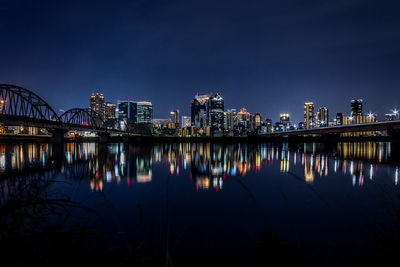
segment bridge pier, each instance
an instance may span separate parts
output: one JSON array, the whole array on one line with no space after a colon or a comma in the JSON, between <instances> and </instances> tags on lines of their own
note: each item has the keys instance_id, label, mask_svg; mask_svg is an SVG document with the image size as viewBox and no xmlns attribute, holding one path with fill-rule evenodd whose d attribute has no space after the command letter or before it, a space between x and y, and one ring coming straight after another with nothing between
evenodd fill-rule
<instances>
[{"instance_id":1,"label":"bridge pier","mask_svg":"<svg viewBox=\"0 0 400 267\"><path fill-rule=\"evenodd\" d=\"M68 130L62 129L50 129L49 131L52 135L52 143L57 145L61 145L64 144L64 136L67 131Z\"/></svg>"}]
</instances>

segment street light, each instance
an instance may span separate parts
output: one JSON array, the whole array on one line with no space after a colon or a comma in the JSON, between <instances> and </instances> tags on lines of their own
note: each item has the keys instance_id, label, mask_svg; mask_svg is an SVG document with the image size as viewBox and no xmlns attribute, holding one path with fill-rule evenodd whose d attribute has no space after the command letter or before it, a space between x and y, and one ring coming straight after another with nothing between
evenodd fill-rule
<instances>
[{"instance_id":1,"label":"street light","mask_svg":"<svg viewBox=\"0 0 400 267\"><path fill-rule=\"evenodd\" d=\"M397 109L393 109L393 113L395 116L397 120L399 117L399 111Z\"/></svg>"}]
</instances>

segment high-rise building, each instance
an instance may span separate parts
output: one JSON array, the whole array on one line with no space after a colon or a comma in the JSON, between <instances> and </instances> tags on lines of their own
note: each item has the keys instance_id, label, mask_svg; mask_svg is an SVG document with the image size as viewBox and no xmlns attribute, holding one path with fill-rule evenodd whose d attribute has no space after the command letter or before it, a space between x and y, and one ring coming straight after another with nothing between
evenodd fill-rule
<instances>
[{"instance_id":1,"label":"high-rise building","mask_svg":"<svg viewBox=\"0 0 400 267\"><path fill-rule=\"evenodd\" d=\"M216 94L211 96L209 101L207 103L207 125L211 126L212 131L219 130L223 130L224 126L224 100L217 92Z\"/></svg>"},{"instance_id":2,"label":"high-rise building","mask_svg":"<svg viewBox=\"0 0 400 267\"><path fill-rule=\"evenodd\" d=\"M304 105L304 127L307 129L312 128L315 126L314 117L314 106L313 102L306 102Z\"/></svg>"},{"instance_id":3,"label":"high-rise building","mask_svg":"<svg viewBox=\"0 0 400 267\"><path fill-rule=\"evenodd\" d=\"M139 101L141 102L136 102L137 108L137 119L136 123L152 124L153 114L153 107L151 102L145 101Z\"/></svg>"},{"instance_id":4,"label":"high-rise building","mask_svg":"<svg viewBox=\"0 0 400 267\"><path fill-rule=\"evenodd\" d=\"M100 93L92 93L91 97L90 98L90 112L95 114L96 117L99 116L104 120L105 116L105 110L104 99L104 95Z\"/></svg>"},{"instance_id":5,"label":"high-rise building","mask_svg":"<svg viewBox=\"0 0 400 267\"><path fill-rule=\"evenodd\" d=\"M250 130L251 126L251 117L250 113L245 109L247 108L242 108L237 114L237 118L239 129L240 127L240 132L246 131L244 132L246 132Z\"/></svg>"},{"instance_id":6,"label":"high-rise building","mask_svg":"<svg viewBox=\"0 0 400 267\"><path fill-rule=\"evenodd\" d=\"M129 128L136 120L137 122L137 113L135 101L133 100L127 99L129 100L118 100L118 120L119 128L123 130L125 130Z\"/></svg>"},{"instance_id":7,"label":"high-rise building","mask_svg":"<svg viewBox=\"0 0 400 267\"><path fill-rule=\"evenodd\" d=\"M351 117L360 116L362 116L362 110L363 100L361 99L357 99L355 100L351 100L351 105L350 103L351 111Z\"/></svg>"},{"instance_id":8,"label":"high-rise building","mask_svg":"<svg viewBox=\"0 0 400 267\"><path fill-rule=\"evenodd\" d=\"M175 109L177 110L174 110L170 111L170 121L178 126L179 126L179 110Z\"/></svg>"},{"instance_id":9,"label":"high-rise building","mask_svg":"<svg viewBox=\"0 0 400 267\"><path fill-rule=\"evenodd\" d=\"M328 108L324 107L322 107L318 109L317 114L317 127L327 127L329 122L329 117Z\"/></svg>"},{"instance_id":10,"label":"high-rise building","mask_svg":"<svg viewBox=\"0 0 400 267\"><path fill-rule=\"evenodd\" d=\"M290 114L288 113L283 113L281 114L280 115L280 123L289 125L290 123Z\"/></svg>"},{"instance_id":11,"label":"high-rise building","mask_svg":"<svg viewBox=\"0 0 400 267\"><path fill-rule=\"evenodd\" d=\"M127 99L129 100L118 100L118 119L119 125L121 129L126 129L131 127L135 124L152 124L153 114L153 108L151 102L143 101L138 102L133 100Z\"/></svg>"},{"instance_id":12,"label":"high-rise building","mask_svg":"<svg viewBox=\"0 0 400 267\"><path fill-rule=\"evenodd\" d=\"M191 118L188 116L182 116L181 125L182 123L181 127L183 128L187 128L191 127Z\"/></svg>"},{"instance_id":13,"label":"high-rise building","mask_svg":"<svg viewBox=\"0 0 400 267\"><path fill-rule=\"evenodd\" d=\"M265 120L265 124L267 128L267 132L272 132L273 127L273 123L272 118L268 118Z\"/></svg>"},{"instance_id":14,"label":"high-rise building","mask_svg":"<svg viewBox=\"0 0 400 267\"><path fill-rule=\"evenodd\" d=\"M224 119L224 101L222 97L218 93L216 94L196 95L191 104L191 125L199 128L207 126L211 126L212 130L219 130L223 129Z\"/></svg>"},{"instance_id":15,"label":"high-rise building","mask_svg":"<svg viewBox=\"0 0 400 267\"><path fill-rule=\"evenodd\" d=\"M211 95L210 94L200 95L196 94L195 98L192 100L191 105L191 125L200 128L206 126L207 116L207 104L211 97Z\"/></svg>"},{"instance_id":16,"label":"high-rise building","mask_svg":"<svg viewBox=\"0 0 400 267\"><path fill-rule=\"evenodd\" d=\"M116 104L109 102L105 102L105 120L112 120L116 118Z\"/></svg>"},{"instance_id":17,"label":"high-rise building","mask_svg":"<svg viewBox=\"0 0 400 267\"><path fill-rule=\"evenodd\" d=\"M260 113L259 112L255 112L253 116L253 120L254 130L258 132L261 130L262 118Z\"/></svg>"},{"instance_id":18,"label":"high-rise building","mask_svg":"<svg viewBox=\"0 0 400 267\"><path fill-rule=\"evenodd\" d=\"M344 113L337 113L336 116L336 125L343 125L343 123Z\"/></svg>"},{"instance_id":19,"label":"high-rise building","mask_svg":"<svg viewBox=\"0 0 400 267\"><path fill-rule=\"evenodd\" d=\"M234 129L234 121L236 114L236 109L230 109L224 112L224 129L228 131L233 131Z\"/></svg>"}]
</instances>

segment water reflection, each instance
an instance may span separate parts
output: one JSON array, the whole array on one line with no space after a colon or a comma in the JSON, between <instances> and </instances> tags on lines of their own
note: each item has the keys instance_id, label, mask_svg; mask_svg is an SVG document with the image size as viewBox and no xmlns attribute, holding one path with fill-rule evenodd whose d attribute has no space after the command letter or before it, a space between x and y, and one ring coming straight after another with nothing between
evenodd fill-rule
<instances>
[{"instance_id":1,"label":"water reflection","mask_svg":"<svg viewBox=\"0 0 400 267\"><path fill-rule=\"evenodd\" d=\"M105 183L125 184L130 186L136 183L147 183L152 181L154 164L167 169L171 176L185 176L192 180L196 190L212 190L219 191L223 189L225 180L229 176L237 176L244 177L250 172L259 172L264 168L274 168L278 165L280 173L292 173L301 166L304 170L304 182L313 183L319 178L328 176L331 171L351 177L353 186L363 186L366 177L372 181L379 171L386 172L392 177L394 184L398 184L398 162L391 158L390 143L364 142L366 143L342 143L328 149L322 144L305 144L291 149L287 143L278 145L268 144L243 144L189 143L142 145L124 144L114 144L107 146L101 146L94 143L75 144L75 143L66 144L58 166L60 173L75 179L90 179L90 189L102 191ZM0 173L8 173L14 171L26 171L32 168L49 168L54 169L55 156L50 144L20 144L18 145L0 145ZM385 163L396 164L394 168L385 168Z\"/></svg>"}]
</instances>

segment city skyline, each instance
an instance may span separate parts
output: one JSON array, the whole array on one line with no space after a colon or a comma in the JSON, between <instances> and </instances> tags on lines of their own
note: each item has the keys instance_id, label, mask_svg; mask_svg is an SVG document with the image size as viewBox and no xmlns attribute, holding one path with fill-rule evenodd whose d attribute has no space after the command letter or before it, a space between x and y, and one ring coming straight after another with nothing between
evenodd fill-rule
<instances>
[{"instance_id":1,"label":"city skyline","mask_svg":"<svg viewBox=\"0 0 400 267\"><path fill-rule=\"evenodd\" d=\"M276 122L280 113L291 113L294 121L301 121L302 116L300 108L307 100L326 107L333 111L345 112L350 99L362 98L366 100L365 110L384 115L390 109L400 107L396 97L400 80L398 64L400 57L398 28L400 21L398 14L400 3L393 1L382 3L371 1L326 1L319 3L309 1L279 2L258 1L252 4L242 1L229 2L223 1L167 1L125 1L116 3L109 1L55 3L43 0L40 6L32 1L3 1L0 5L0 31L5 38L0 46L0 54L2 61L0 68L0 80L4 83L16 84L33 90L40 95L45 95L49 104L64 110L74 107L87 105L86 97L99 89L114 103L123 98L147 99L153 103L155 117L162 117L174 108L185 112L194 92L218 92L225 97L228 108L240 108L244 106L252 113L270 114Z\"/></svg>"},{"instance_id":2,"label":"city skyline","mask_svg":"<svg viewBox=\"0 0 400 267\"><path fill-rule=\"evenodd\" d=\"M328 115L328 122L331 122L335 120L336 114L341 113L347 116L352 117L353 113L351 105L352 101L360 100L364 103L362 98L357 98L355 99L351 99L347 102L347 109L343 110L336 110L332 108L328 105L321 103L321 104L308 101L304 102L303 101L303 105L309 103L313 104L313 119L316 119L320 110L325 108ZM260 113L264 119L270 118L274 121L279 121L282 114L289 114L289 116L301 117L298 121L292 119L291 122L297 124L300 122L304 122L303 112L303 108L297 107L299 112L295 113L291 113L283 111L276 114L265 114L261 112L254 110L250 110L250 114ZM400 111L397 107L389 108L387 110L380 114L371 110L372 109L366 110L365 108L361 108L361 112L360 115L365 115L367 116L373 114L379 120L385 120L386 115L396 113ZM182 116L190 116L190 105L186 105L186 111L182 112L179 111L180 109L173 108L162 113L161 116L153 116L154 119L170 119L170 112L176 111L180 112ZM228 104L227 106L225 103L225 110L239 110L243 108L248 109L248 106L242 105L237 107L233 107ZM117 99L116 103L122 100L126 100L139 102L144 101L148 101L152 103L151 99L143 100L138 100L135 98L126 98ZM211 95L215 93L196 93L196 95ZM93 93L90 95L99 94L103 94L101 93ZM225 98L222 94L217 93L215 94L220 95ZM114 103L108 101L104 103Z\"/></svg>"}]
</instances>

